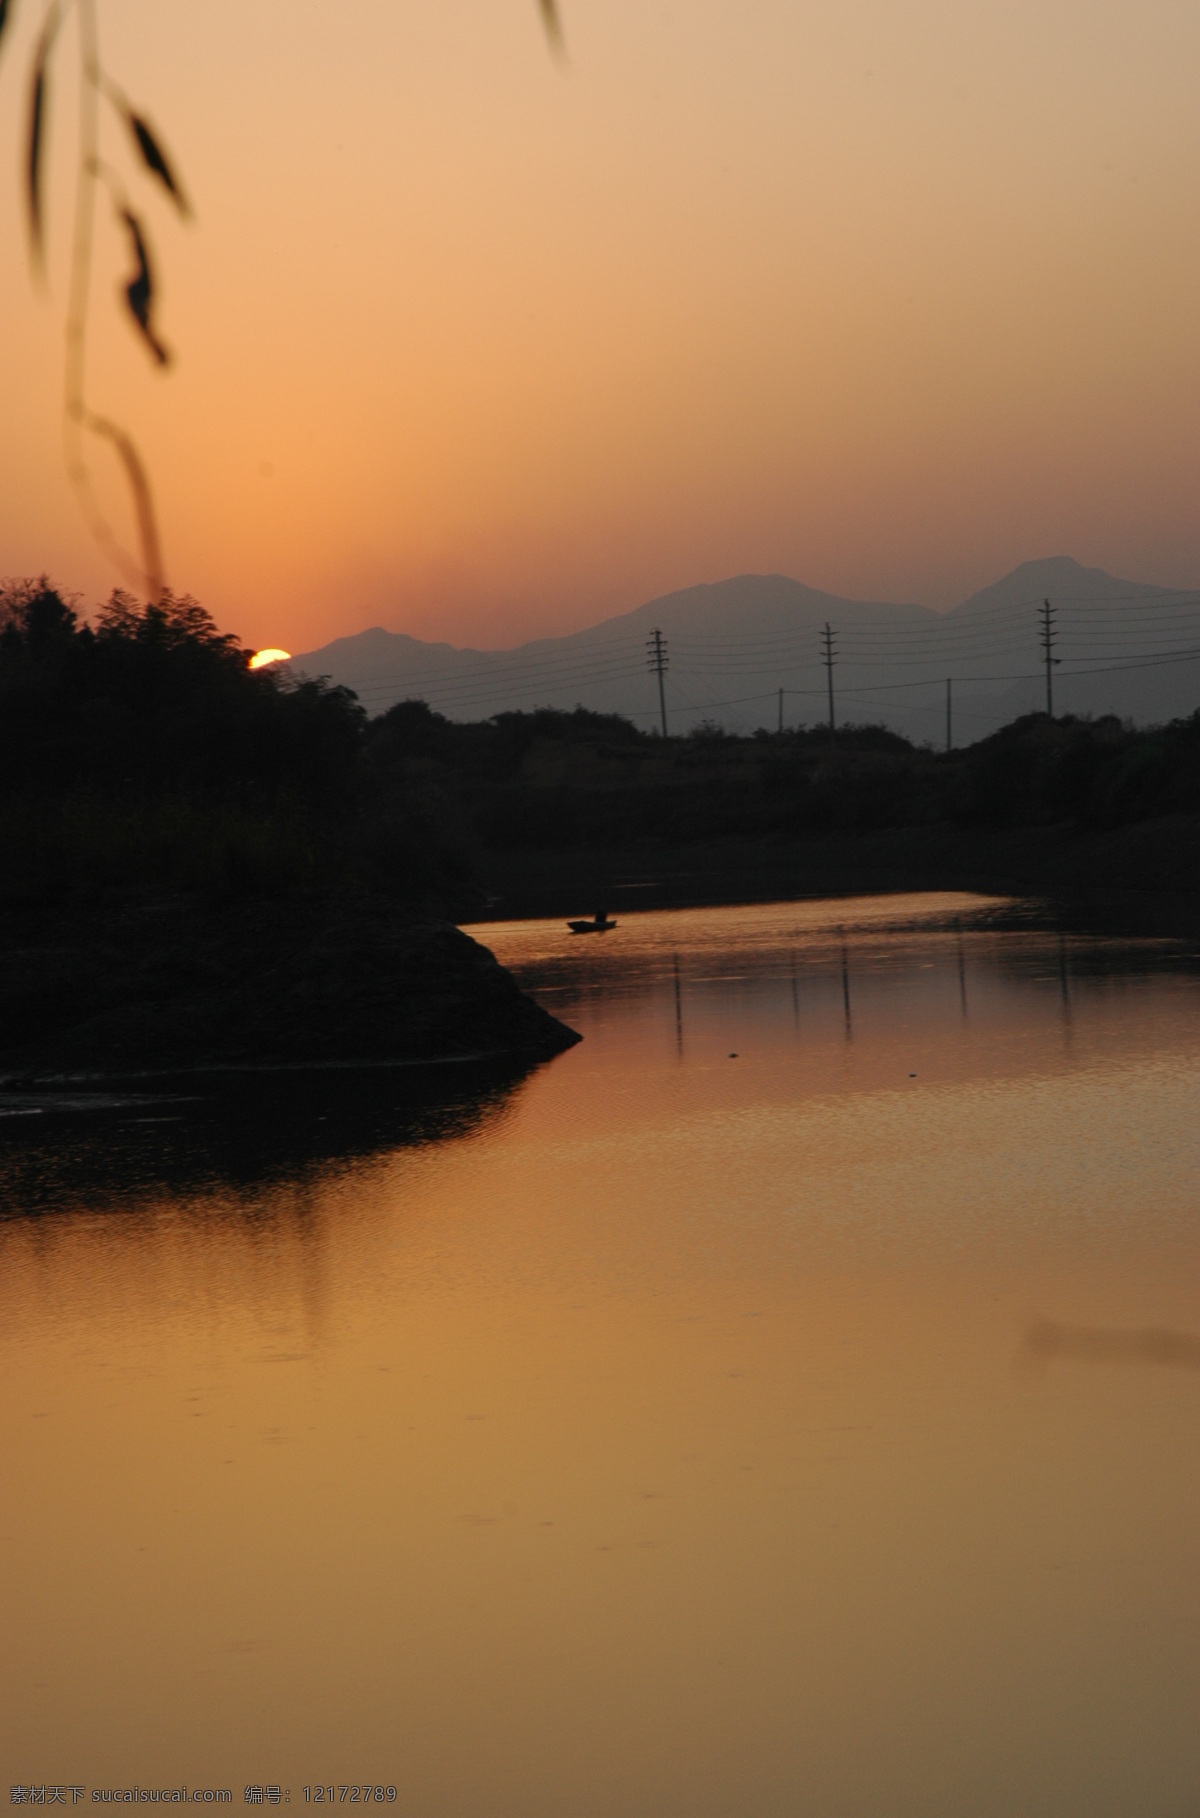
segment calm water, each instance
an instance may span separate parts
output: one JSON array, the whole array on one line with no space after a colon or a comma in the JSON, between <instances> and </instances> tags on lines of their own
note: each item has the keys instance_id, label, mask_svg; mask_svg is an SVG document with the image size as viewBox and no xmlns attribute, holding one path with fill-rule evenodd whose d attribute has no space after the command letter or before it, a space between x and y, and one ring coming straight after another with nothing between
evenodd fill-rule
<instances>
[{"instance_id":1,"label":"calm water","mask_svg":"<svg viewBox=\"0 0 1200 1818\"><path fill-rule=\"evenodd\" d=\"M279 1782L303 1806L305 1783L392 1783L402 1813L504 1818L590 1814L869 1815L880 1818L1194 1818L1200 1810L1200 972L1181 949L1046 935L973 899L925 898L648 915L584 941L543 923L473 929L587 1039L526 1079L367 1083L335 1104L302 1084L208 1106L131 1105L0 1119L0 1772L4 1783L226 1786Z\"/></svg>"}]
</instances>

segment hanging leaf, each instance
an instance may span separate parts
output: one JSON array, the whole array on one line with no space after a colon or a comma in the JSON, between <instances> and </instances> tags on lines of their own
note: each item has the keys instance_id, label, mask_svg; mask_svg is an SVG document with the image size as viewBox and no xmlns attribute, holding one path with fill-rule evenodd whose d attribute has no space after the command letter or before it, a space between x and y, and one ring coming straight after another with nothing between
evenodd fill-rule
<instances>
[{"instance_id":1,"label":"hanging leaf","mask_svg":"<svg viewBox=\"0 0 1200 1818\"><path fill-rule=\"evenodd\" d=\"M156 603L163 598L165 591L162 560L151 488L140 455L126 431L109 419L88 413L85 425L92 433L109 441L113 446L124 467L134 502L141 548L141 566L151 602Z\"/></svg>"},{"instance_id":2,"label":"hanging leaf","mask_svg":"<svg viewBox=\"0 0 1200 1818\"><path fill-rule=\"evenodd\" d=\"M41 160L47 91L45 56L46 45L42 44L35 64L30 106L27 166L27 191L31 239L36 262L40 267L44 254L44 236L41 191Z\"/></svg>"},{"instance_id":3,"label":"hanging leaf","mask_svg":"<svg viewBox=\"0 0 1200 1818\"><path fill-rule=\"evenodd\" d=\"M44 241L44 222L42 200L42 157L48 108L48 64L62 18L62 0L53 0L44 19L34 58L31 84L26 175L31 244L35 266L40 269L43 263ZM6 14L8 0L0 0Z\"/></svg>"},{"instance_id":4,"label":"hanging leaf","mask_svg":"<svg viewBox=\"0 0 1200 1818\"><path fill-rule=\"evenodd\" d=\"M144 163L149 171L159 178L173 199L182 216L187 217L191 212L189 203L164 152L147 122L130 109L126 109L126 119Z\"/></svg>"},{"instance_id":5,"label":"hanging leaf","mask_svg":"<svg viewBox=\"0 0 1200 1818\"><path fill-rule=\"evenodd\" d=\"M130 235L136 266L134 274L125 289L126 300L141 333L158 363L165 366L170 363L170 353L155 332L151 319L154 296L153 280L146 242L140 222L130 210L122 209L121 218Z\"/></svg>"},{"instance_id":6,"label":"hanging leaf","mask_svg":"<svg viewBox=\"0 0 1200 1818\"><path fill-rule=\"evenodd\" d=\"M539 0L542 21L552 48L560 56L565 53L565 44L560 17L556 0Z\"/></svg>"}]
</instances>

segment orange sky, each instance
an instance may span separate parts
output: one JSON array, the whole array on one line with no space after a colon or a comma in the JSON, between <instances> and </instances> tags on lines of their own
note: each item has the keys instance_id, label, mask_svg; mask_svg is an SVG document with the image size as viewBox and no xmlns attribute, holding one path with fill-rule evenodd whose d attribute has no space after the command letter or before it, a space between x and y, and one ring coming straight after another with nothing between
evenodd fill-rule
<instances>
[{"instance_id":1,"label":"orange sky","mask_svg":"<svg viewBox=\"0 0 1200 1818\"><path fill-rule=\"evenodd\" d=\"M339 8L99 0L105 63L163 131L198 207L190 228L146 192L162 291L161 329L180 357L169 376L151 370L113 302L127 247L103 215L94 296L93 401L120 414L142 446L157 489L169 575L248 641L302 649L377 622L426 637L495 645L584 625L674 587L748 570L781 571L839 592L949 604L1026 558L1058 552L1168 586L1200 582L1200 109L1200 14L1191 0L850 0L563 0L571 64L555 69L530 0L348 0ZM72 132L73 31L63 36L51 124L49 296L35 293L26 267L18 181L26 77L39 9L21 0L0 66L0 515L0 575L49 571L95 598L117 578L81 524L63 474L58 419Z\"/></svg>"}]
</instances>

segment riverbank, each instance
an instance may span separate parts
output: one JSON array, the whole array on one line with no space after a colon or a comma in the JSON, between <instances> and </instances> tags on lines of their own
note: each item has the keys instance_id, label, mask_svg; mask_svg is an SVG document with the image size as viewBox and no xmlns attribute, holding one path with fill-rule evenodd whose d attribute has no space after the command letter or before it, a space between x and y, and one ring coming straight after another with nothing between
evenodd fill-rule
<instances>
[{"instance_id":1,"label":"riverbank","mask_svg":"<svg viewBox=\"0 0 1200 1818\"><path fill-rule=\"evenodd\" d=\"M456 1062L537 1062L565 1050L580 1038L524 994L488 950L447 922L404 914L383 898L347 892L281 900L248 899L220 904L185 895L138 901L87 901L38 911L7 909L0 918L0 1078L4 1083L159 1078L242 1069L408 1066Z\"/></svg>"},{"instance_id":2,"label":"riverbank","mask_svg":"<svg viewBox=\"0 0 1200 1818\"><path fill-rule=\"evenodd\" d=\"M693 737L654 739L611 717L543 712L503 715L486 724L452 725L420 703L406 703L371 724L367 738L379 773L459 845L488 901L471 910L473 917L523 917L882 892L947 889L1049 895L1078 907L1084 900L1134 929L1162 919L1172 926L1195 926L1200 895L1200 714L1156 729L1030 714L972 746L947 752L918 748L878 725L733 737L714 728Z\"/></svg>"},{"instance_id":3,"label":"riverbank","mask_svg":"<svg viewBox=\"0 0 1200 1818\"><path fill-rule=\"evenodd\" d=\"M1063 917L1140 932L1186 935L1200 931L1200 815L1173 815L1116 828L1083 830L1068 825L999 829L933 825L808 837L635 842L558 850L488 851L480 866L489 891L488 907L472 921L581 915L604 907L609 913L820 897L963 889L998 895L1038 895L1052 899Z\"/></svg>"}]
</instances>

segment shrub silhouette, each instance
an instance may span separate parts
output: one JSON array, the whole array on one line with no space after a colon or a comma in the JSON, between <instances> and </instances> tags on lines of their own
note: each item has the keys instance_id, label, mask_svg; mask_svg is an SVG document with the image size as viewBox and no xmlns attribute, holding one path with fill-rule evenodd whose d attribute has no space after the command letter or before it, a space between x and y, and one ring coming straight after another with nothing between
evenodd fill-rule
<instances>
[{"instance_id":1,"label":"shrub silhouette","mask_svg":"<svg viewBox=\"0 0 1200 1818\"><path fill-rule=\"evenodd\" d=\"M0 589L0 900L40 903L103 890L136 895L183 889L230 894L356 887L378 889L413 906L454 907L462 902L467 873L439 830L400 791L376 789L364 753L366 716L351 692L316 679L293 682L273 669L251 671L248 652L192 598L170 596L145 606L117 591L90 625L81 621L77 605L43 577Z\"/></svg>"},{"instance_id":2,"label":"shrub silhouette","mask_svg":"<svg viewBox=\"0 0 1200 1818\"><path fill-rule=\"evenodd\" d=\"M206 610L189 597L164 596L158 603L142 605L120 591L113 594L93 627L80 622L76 606L45 579L0 589L0 791L84 788L153 797L183 791L195 797L243 802L285 796L313 803L342 796L353 781L364 715L351 693L316 681L289 687L268 670L250 671L249 654L232 635L220 633Z\"/></svg>"}]
</instances>

